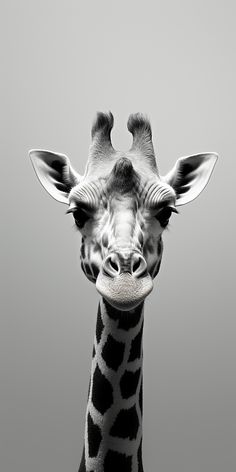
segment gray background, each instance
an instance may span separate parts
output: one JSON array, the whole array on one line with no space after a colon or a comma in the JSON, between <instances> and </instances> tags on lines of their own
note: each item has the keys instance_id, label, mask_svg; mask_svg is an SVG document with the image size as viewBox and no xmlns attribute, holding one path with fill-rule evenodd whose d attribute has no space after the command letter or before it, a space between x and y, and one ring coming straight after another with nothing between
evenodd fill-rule
<instances>
[{"instance_id":1,"label":"gray background","mask_svg":"<svg viewBox=\"0 0 236 472\"><path fill-rule=\"evenodd\" d=\"M181 209L180 215L173 216L169 231L165 235L165 249L160 276L146 304L144 349L145 361L144 459L145 471L178 472L234 472L236 467L236 441L235 322L233 285L235 278L233 235L235 163L235 108L236 104L235 21L236 10L234 1L109 1L5 1L1 2L1 181L2 259L0 337L0 467L2 472L61 472L77 470L82 449L87 389L98 296L94 287L84 277L79 267L79 236L74 230L71 216L64 216L66 207L50 198L37 181L27 155L29 148L44 148L66 153L81 174L86 163L92 121L97 110L111 110L115 114L114 147L127 150L132 140L125 127L129 113L139 111L147 113L151 119L161 174L166 173L180 156L203 151L218 151L220 157L209 185L198 199Z\"/></svg>"}]
</instances>

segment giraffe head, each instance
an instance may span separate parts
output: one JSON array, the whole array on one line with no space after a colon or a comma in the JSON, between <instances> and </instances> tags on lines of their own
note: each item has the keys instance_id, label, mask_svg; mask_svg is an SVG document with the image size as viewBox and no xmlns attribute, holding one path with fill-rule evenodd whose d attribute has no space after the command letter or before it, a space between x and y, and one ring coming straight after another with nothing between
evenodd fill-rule
<instances>
[{"instance_id":1,"label":"giraffe head","mask_svg":"<svg viewBox=\"0 0 236 472\"><path fill-rule=\"evenodd\" d=\"M158 170L153 149L151 127L149 121L141 114L130 115L128 122L128 130L133 134L133 143L131 149L125 153L115 150L112 145L110 135L113 124L113 114L98 113L92 128L92 138L86 170L82 177L72 167L68 158L64 155L42 150L31 150L30 154L37 176L49 194L57 200L68 205L67 213L72 213L76 226L82 235L81 254L82 269L89 280L95 283L98 291L115 308L123 310L133 309L142 302L152 289L154 277L158 274L163 251L162 234L166 228L173 212L178 213L176 207L187 203L196 198L207 184L217 159L217 153L203 153L178 159L174 167L165 177L161 177Z\"/></svg>"}]
</instances>

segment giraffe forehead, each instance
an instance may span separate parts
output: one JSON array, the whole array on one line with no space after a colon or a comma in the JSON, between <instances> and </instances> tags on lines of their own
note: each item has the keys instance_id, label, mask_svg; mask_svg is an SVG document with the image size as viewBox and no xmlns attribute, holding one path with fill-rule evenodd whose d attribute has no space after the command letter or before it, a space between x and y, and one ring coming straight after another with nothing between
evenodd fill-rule
<instances>
[{"instance_id":1,"label":"giraffe forehead","mask_svg":"<svg viewBox=\"0 0 236 472\"><path fill-rule=\"evenodd\" d=\"M125 204L125 199L133 197L137 200L141 200L151 206L165 200L175 201L175 193L172 187L162 181L159 176L152 174L145 174L134 166L132 161L128 158L124 156L117 160L113 166L109 170L109 172L95 178L85 176L82 182L73 188L69 196L70 202L74 199L76 203L82 202L87 203L94 207L100 206L101 202L106 204L109 199L115 196L119 197L126 197L122 200Z\"/></svg>"}]
</instances>

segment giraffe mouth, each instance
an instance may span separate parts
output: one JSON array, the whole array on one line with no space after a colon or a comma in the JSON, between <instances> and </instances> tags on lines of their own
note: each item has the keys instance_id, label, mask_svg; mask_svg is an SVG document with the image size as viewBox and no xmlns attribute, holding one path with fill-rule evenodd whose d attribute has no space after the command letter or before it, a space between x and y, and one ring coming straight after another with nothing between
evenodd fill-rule
<instances>
[{"instance_id":1,"label":"giraffe mouth","mask_svg":"<svg viewBox=\"0 0 236 472\"><path fill-rule=\"evenodd\" d=\"M127 311L132 309L138 306L147 296L152 291L153 285L152 277L148 274L143 277L137 278L133 276L127 272L121 273L115 277L110 277L101 271L98 276L96 282L96 287L99 293L114 307L118 309L123 311Z\"/></svg>"}]
</instances>

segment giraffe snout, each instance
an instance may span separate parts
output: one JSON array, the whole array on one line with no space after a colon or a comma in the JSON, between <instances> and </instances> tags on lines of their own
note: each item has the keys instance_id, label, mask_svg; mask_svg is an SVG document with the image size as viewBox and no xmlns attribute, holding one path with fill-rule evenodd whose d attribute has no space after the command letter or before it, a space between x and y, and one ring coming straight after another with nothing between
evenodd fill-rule
<instances>
[{"instance_id":1,"label":"giraffe snout","mask_svg":"<svg viewBox=\"0 0 236 472\"><path fill-rule=\"evenodd\" d=\"M130 254L124 254L113 252L108 255L104 261L102 269L105 275L112 277L116 277L123 273L129 273L133 276L137 278L143 277L147 275L147 264L144 258L140 253L134 252Z\"/></svg>"}]
</instances>

